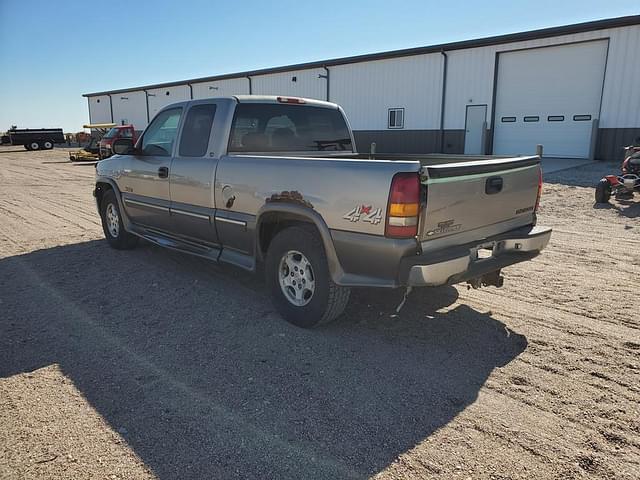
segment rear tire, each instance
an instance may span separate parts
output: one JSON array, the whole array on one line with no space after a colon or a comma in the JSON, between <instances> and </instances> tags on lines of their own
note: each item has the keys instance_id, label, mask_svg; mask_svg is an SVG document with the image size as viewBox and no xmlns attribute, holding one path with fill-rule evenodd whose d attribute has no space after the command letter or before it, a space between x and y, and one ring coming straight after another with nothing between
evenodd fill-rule
<instances>
[{"instance_id":1,"label":"rear tire","mask_svg":"<svg viewBox=\"0 0 640 480\"><path fill-rule=\"evenodd\" d=\"M601 179L598 183L595 190L595 199L596 203L608 203L611 196L611 185L607 179Z\"/></svg>"},{"instance_id":2,"label":"rear tire","mask_svg":"<svg viewBox=\"0 0 640 480\"><path fill-rule=\"evenodd\" d=\"M51 141L44 141L42 147L43 145L43 149L48 150L53 149L54 145Z\"/></svg>"},{"instance_id":3,"label":"rear tire","mask_svg":"<svg viewBox=\"0 0 640 480\"><path fill-rule=\"evenodd\" d=\"M139 240L138 237L126 231L123 224L119 206L115 194L113 190L108 190L104 195L101 202L100 209L102 224L105 237L112 248L122 250L135 248Z\"/></svg>"},{"instance_id":4,"label":"rear tire","mask_svg":"<svg viewBox=\"0 0 640 480\"><path fill-rule=\"evenodd\" d=\"M32 151L36 151L40 149L41 147L39 143L37 142L30 142L28 148L28 150Z\"/></svg>"},{"instance_id":5,"label":"rear tire","mask_svg":"<svg viewBox=\"0 0 640 480\"><path fill-rule=\"evenodd\" d=\"M267 254L265 270L266 282L277 310L286 321L301 328L310 328L333 321L342 314L349 300L350 289L334 283L331 277L323 244L315 228L307 226L293 226L279 232L271 242Z\"/></svg>"}]
</instances>

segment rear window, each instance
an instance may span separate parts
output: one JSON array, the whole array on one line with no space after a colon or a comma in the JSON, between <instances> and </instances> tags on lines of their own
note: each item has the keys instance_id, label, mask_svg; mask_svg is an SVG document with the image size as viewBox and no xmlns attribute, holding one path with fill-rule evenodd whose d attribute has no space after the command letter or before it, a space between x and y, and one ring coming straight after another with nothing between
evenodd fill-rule
<instances>
[{"instance_id":1,"label":"rear window","mask_svg":"<svg viewBox=\"0 0 640 480\"><path fill-rule=\"evenodd\" d=\"M116 128L111 128L104 136L104 138L113 138L117 136L118 134L118 129Z\"/></svg>"},{"instance_id":2,"label":"rear window","mask_svg":"<svg viewBox=\"0 0 640 480\"><path fill-rule=\"evenodd\" d=\"M342 114L336 109L299 105L267 104L250 103L237 105L232 127L228 152L274 152L341 151L352 151L350 134Z\"/></svg>"}]
</instances>

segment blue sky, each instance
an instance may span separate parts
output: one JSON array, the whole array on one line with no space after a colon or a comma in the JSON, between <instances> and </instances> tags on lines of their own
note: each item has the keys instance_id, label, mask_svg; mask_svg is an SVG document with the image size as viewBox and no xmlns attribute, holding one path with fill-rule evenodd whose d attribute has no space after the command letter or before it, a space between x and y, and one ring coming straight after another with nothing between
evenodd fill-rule
<instances>
[{"instance_id":1,"label":"blue sky","mask_svg":"<svg viewBox=\"0 0 640 480\"><path fill-rule=\"evenodd\" d=\"M84 93L346 56L454 41L640 13L638 0L549 0L439 1L334 1L209 1L199 0L165 1L110 0L103 2L12 0L0 0L0 132L15 124L24 127L62 127L67 131L79 131L88 120L87 105Z\"/></svg>"}]
</instances>

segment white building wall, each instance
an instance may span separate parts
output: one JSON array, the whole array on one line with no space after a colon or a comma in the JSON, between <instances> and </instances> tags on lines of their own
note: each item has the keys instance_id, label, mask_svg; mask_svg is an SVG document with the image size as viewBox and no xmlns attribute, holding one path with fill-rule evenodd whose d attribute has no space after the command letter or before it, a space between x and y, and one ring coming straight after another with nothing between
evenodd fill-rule
<instances>
[{"instance_id":1,"label":"white building wall","mask_svg":"<svg viewBox=\"0 0 640 480\"><path fill-rule=\"evenodd\" d=\"M89 123L97 124L100 123L111 123L111 109L109 95L99 95L101 96L88 97L89 111Z\"/></svg>"},{"instance_id":2,"label":"white building wall","mask_svg":"<svg viewBox=\"0 0 640 480\"><path fill-rule=\"evenodd\" d=\"M157 113L165 106L174 103L189 100L191 95L189 86L185 83L184 85L165 87L147 90L149 109L149 116L151 121Z\"/></svg>"},{"instance_id":3,"label":"white building wall","mask_svg":"<svg viewBox=\"0 0 640 480\"><path fill-rule=\"evenodd\" d=\"M147 118L146 95L144 91L136 91L117 94L112 94L113 118L114 123L119 124L133 124L136 130L140 130L144 129L148 123Z\"/></svg>"},{"instance_id":4,"label":"white building wall","mask_svg":"<svg viewBox=\"0 0 640 480\"><path fill-rule=\"evenodd\" d=\"M547 38L447 52L449 59L448 66L445 117L445 129L464 129L466 104L488 104L487 120L490 127L493 90L495 57L497 52L585 41L606 38L610 38L600 120L600 128L640 127L640 109L636 108L640 101L640 91L637 87L637 80L640 76L640 26L636 25Z\"/></svg>"},{"instance_id":5,"label":"white building wall","mask_svg":"<svg viewBox=\"0 0 640 480\"><path fill-rule=\"evenodd\" d=\"M421 129L439 129L442 82L442 56L438 53L433 54L382 60L329 67L331 72L330 100L339 104L343 107L354 130L386 130L388 126L388 108L405 108L404 130Z\"/></svg>"},{"instance_id":6,"label":"white building wall","mask_svg":"<svg viewBox=\"0 0 640 480\"><path fill-rule=\"evenodd\" d=\"M640 128L640 25L607 30L610 34L610 38L600 121L600 128Z\"/></svg>"},{"instance_id":7,"label":"white building wall","mask_svg":"<svg viewBox=\"0 0 640 480\"><path fill-rule=\"evenodd\" d=\"M249 94L249 80L246 78L237 78L235 79L231 79L198 83L192 84L193 92L193 98L197 99L236 95Z\"/></svg>"},{"instance_id":8,"label":"white building wall","mask_svg":"<svg viewBox=\"0 0 640 480\"><path fill-rule=\"evenodd\" d=\"M600 117L600 128L640 128L640 90L637 86L640 75L640 25L609 29L447 52L448 64L444 129L464 129L466 104L487 104L487 125L491 127L494 74L496 53L521 49L609 38L608 56ZM343 106L354 128L358 130L387 130L387 108L405 107L405 129L440 129L441 84L443 59L440 53L429 54L349 64L330 67L330 100ZM319 68L256 76L252 77L253 94L291 95L326 100L326 80L318 75L325 75L325 69ZM242 78L193 84L193 98L249 93L247 79ZM151 118L165 105L191 98L187 83L183 85L149 90L149 113ZM108 95L89 97L90 120L94 123L111 122L111 115ZM121 94L113 94L115 101Z\"/></svg>"},{"instance_id":9,"label":"white building wall","mask_svg":"<svg viewBox=\"0 0 640 480\"><path fill-rule=\"evenodd\" d=\"M326 79L319 77L326 74L323 68L318 69L300 70L294 70L283 73L256 76L252 76L252 93L260 95L280 95L302 97L322 100L326 100Z\"/></svg>"}]
</instances>

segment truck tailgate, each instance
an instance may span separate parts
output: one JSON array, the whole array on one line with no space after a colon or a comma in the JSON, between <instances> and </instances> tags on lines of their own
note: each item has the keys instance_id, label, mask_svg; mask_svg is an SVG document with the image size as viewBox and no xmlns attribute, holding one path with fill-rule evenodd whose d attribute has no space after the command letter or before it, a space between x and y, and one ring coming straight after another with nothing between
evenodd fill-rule
<instances>
[{"instance_id":1,"label":"truck tailgate","mask_svg":"<svg viewBox=\"0 0 640 480\"><path fill-rule=\"evenodd\" d=\"M426 204L422 210L420 222L419 238L423 243L423 249L435 248L445 240L447 245L460 244L485 238L522 226L534 224L536 203L540 178L540 160L538 156L500 159L492 159L434 165L424 165L421 170L421 183L426 186Z\"/></svg>"}]
</instances>

